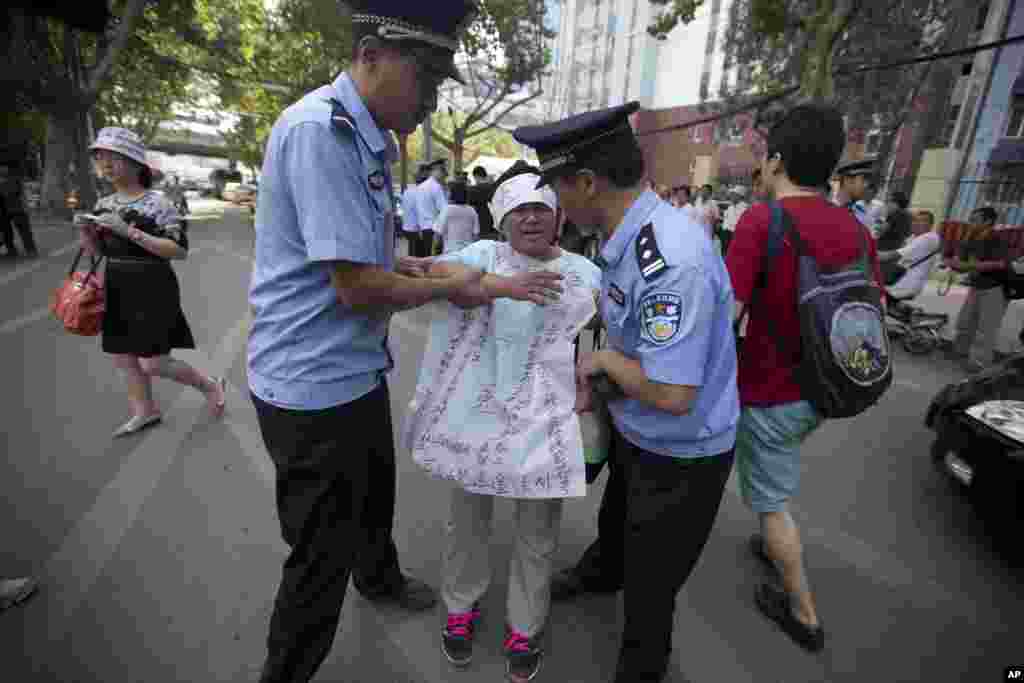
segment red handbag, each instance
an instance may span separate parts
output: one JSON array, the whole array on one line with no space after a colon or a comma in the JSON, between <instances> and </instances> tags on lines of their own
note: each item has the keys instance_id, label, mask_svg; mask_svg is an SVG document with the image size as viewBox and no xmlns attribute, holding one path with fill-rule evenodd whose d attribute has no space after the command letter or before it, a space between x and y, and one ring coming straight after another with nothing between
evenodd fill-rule
<instances>
[{"instance_id":1,"label":"red handbag","mask_svg":"<svg viewBox=\"0 0 1024 683\"><path fill-rule=\"evenodd\" d=\"M104 257L92 258L92 265L87 272L77 271L84 250L80 249L73 262L67 278L51 297L50 310L69 333L84 336L95 336L101 331L105 306L105 293L102 275L97 270Z\"/></svg>"}]
</instances>

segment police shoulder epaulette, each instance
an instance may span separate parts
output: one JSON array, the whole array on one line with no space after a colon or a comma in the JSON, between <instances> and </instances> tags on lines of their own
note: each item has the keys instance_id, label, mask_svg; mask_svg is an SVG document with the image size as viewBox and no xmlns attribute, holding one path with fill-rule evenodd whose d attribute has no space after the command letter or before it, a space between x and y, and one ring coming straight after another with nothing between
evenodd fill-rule
<instances>
[{"instance_id":1,"label":"police shoulder epaulette","mask_svg":"<svg viewBox=\"0 0 1024 683\"><path fill-rule=\"evenodd\" d=\"M332 108L331 115L331 120L332 124L336 129L343 130L348 130L354 133L357 129L356 128L355 120L338 100L331 98L329 102Z\"/></svg>"},{"instance_id":2,"label":"police shoulder epaulette","mask_svg":"<svg viewBox=\"0 0 1024 683\"><path fill-rule=\"evenodd\" d=\"M653 223L647 223L640 231L636 241L636 252L638 267L645 281L649 281L661 275L668 267L658 247L655 236Z\"/></svg>"}]
</instances>

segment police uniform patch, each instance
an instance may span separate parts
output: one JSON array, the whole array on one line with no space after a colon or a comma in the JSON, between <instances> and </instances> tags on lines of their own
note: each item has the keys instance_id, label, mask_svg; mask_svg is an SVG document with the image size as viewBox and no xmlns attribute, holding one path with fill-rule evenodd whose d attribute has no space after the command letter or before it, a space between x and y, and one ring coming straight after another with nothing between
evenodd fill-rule
<instances>
[{"instance_id":1,"label":"police uniform patch","mask_svg":"<svg viewBox=\"0 0 1024 683\"><path fill-rule=\"evenodd\" d=\"M653 224L649 223L641 229L636 242L636 256L639 269L645 281L650 281L661 275L668 267L660 251L655 238Z\"/></svg>"},{"instance_id":2,"label":"police uniform patch","mask_svg":"<svg viewBox=\"0 0 1024 683\"><path fill-rule=\"evenodd\" d=\"M625 306L625 294L616 284L612 283L609 287L608 294L613 301L620 306Z\"/></svg>"},{"instance_id":3,"label":"police uniform patch","mask_svg":"<svg viewBox=\"0 0 1024 683\"><path fill-rule=\"evenodd\" d=\"M377 170L369 174L368 178L368 182L371 188L375 191L380 191L385 187L386 181L384 173L380 170Z\"/></svg>"},{"instance_id":4,"label":"police uniform patch","mask_svg":"<svg viewBox=\"0 0 1024 683\"><path fill-rule=\"evenodd\" d=\"M655 292L645 296L640 303L641 323L641 331L644 338L656 345L665 345L672 341L679 333L682 314L682 299L680 295L670 292Z\"/></svg>"}]
</instances>

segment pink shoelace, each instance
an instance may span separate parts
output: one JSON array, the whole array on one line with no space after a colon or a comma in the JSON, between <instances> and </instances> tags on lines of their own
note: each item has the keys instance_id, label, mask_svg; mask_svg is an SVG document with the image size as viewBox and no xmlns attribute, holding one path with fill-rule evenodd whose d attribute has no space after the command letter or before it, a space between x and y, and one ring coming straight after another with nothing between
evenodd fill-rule
<instances>
[{"instance_id":1,"label":"pink shoelace","mask_svg":"<svg viewBox=\"0 0 1024 683\"><path fill-rule=\"evenodd\" d=\"M504 648L506 652L519 653L525 653L530 652L531 648L529 640L526 636L516 631L510 631L504 643Z\"/></svg>"},{"instance_id":2,"label":"pink shoelace","mask_svg":"<svg viewBox=\"0 0 1024 683\"><path fill-rule=\"evenodd\" d=\"M462 613L449 613L447 617L446 631L452 636L465 638L471 636L473 631L474 623L479 616L479 610L475 609Z\"/></svg>"}]
</instances>

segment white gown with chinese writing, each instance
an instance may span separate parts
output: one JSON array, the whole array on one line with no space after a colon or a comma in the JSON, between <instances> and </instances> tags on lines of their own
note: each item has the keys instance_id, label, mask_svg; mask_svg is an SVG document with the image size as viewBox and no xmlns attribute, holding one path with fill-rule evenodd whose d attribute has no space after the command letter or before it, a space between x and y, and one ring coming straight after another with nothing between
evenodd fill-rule
<instances>
[{"instance_id":1,"label":"white gown with chinese writing","mask_svg":"<svg viewBox=\"0 0 1024 683\"><path fill-rule=\"evenodd\" d=\"M504 276L532 270L551 270L564 274L563 293L557 302L545 306L505 299L467 311L447 303L435 304L427 348L422 362L419 381L407 413L402 439L416 462L434 477L454 481L472 493L521 498L560 498L586 495L582 441L578 417L574 414L575 384L572 341L595 312L595 293L599 288L600 272L590 261L565 251L557 260L542 262L516 253L505 243L481 241L445 259Z\"/></svg>"}]
</instances>

